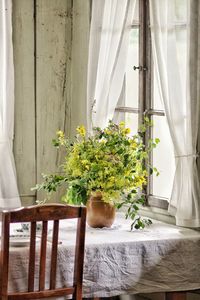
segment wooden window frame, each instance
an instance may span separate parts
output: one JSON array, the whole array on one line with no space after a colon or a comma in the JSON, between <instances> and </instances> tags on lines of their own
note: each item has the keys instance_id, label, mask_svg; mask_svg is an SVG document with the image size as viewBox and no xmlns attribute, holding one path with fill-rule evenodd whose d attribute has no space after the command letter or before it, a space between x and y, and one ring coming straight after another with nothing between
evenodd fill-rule
<instances>
[{"instance_id":1,"label":"wooden window frame","mask_svg":"<svg viewBox=\"0 0 200 300\"><path fill-rule=\"evenodd\" d=\"M138 120L139 126L144 120L144 116L148 116L149 120L154 116L165 116L164 110L157 110L153 109L153 103L152 99L153 91L153 76L152 67L151 38L150 27L149 4L149 0L139 0L139 24L134 23L132 26L134 28L139 28L139 66L135 67L134 70L139 72L139 108L125 107L117 107L114 111L121 112L126 112L131 113L138 114ZM149 174L148 179L148 183L144 190L146 197L146 205L160 208L166 210L168 209L168 202L166 198L157 197L153 195L153 176ZM152 128L147 130L144 136L144 142L146 146L149 138L152 138ZM153 157L151 153L149 158L152 163Z\"/></svg>"}]
</instances>

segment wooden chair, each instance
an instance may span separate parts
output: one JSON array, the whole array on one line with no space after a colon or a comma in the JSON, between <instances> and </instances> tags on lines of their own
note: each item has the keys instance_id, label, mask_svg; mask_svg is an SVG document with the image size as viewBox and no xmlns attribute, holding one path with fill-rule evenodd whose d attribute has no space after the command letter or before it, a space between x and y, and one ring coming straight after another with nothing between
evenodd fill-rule
<instances>
[{"instance_id":1,"label":"wooden chair","mask_svg":"<svg viewBox=\"0 0 200 300\"><path fill-rule=\"evenodd\" d=\"M53 204L51 205L33 206L10 211L2 211L2 232L1 239L0 276L1 280L0 293L0 299L5 300L10 299L14 300L35 299L65 296L66 295L72 295L72 299L82 299L82 284L83 270L84 254L85 234L86 212L86 208L59 204ZM28 266L28 286L26 292L16 292L8 293L8 287L9 259L9 241L10 223L20 223L22 222L31 222L30 232L29 263ZM76 217L78 220L77 224L74 273L73 286L70 287L56 288L56 274L57 260L58 242L59 220L64 219L71 219ZM51 261L50 272L49 289L45 289L45 273L46 261L47 237L48 221L53 220L52 246L51 251ZM42 222L42 229L40 253L39 280L39 290L34 290L34 281L36 249L36 222Z\"/></svg>"}]
</instances>

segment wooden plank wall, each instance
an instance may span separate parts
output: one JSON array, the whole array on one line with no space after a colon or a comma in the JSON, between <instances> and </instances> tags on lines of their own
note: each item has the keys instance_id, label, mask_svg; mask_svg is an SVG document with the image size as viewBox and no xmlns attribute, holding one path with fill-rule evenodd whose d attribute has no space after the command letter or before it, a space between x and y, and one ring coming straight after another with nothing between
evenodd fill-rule
<instances>
[{"instance_id":1,"label":"wooden plank wall","mask_svg":"<svg viewBox=\"0 0 200 300\"><path fill-rule=\"evenodd\" d=\"M41 182L41 173L49 173L58 170L58 166L63 158L50 143L55 136L55 132L59 129L64 130L68 136L73 136L76 126L80 124L86 124L86 85L88 44L89 34L90 0L13 0L13 32L15 75L15 129L14 150L17 172L18 184L22 201L24 205L34 203L36 199L41 200L45 197L44 194L29 190L38 182ZM50 200L59 202L62 191Z\"/></svg>"},{"instance_id":2,"label":"wooden plank wall","mask_svg":"<svg viewBox=\"0 0 200 300\"><path fill-rule=\"evenodd\" d=\"M72 55L72 93L73 91L72 98L73 99L71 108L72 110L71 129L72 127L71 134L74 135L75 133L75 128L77 127L77 123L86 125L86 97L85 97L87 90L87 76L86 78L87 70L87 65L85 62L87 61L88 55L89 32L90 2L88 1L75 0L73 7L73 32Z\"/></svg>"},{"instance_id":3,"label":"wooden plank wall","mask_svg":"<svg viewBox=\"0 0 200 300\"><path fill-rule=\"evenodd\" d=\"M22 201L28 203L32 203L36 194L30 191L30 187L34 185L36 181L36 174L35 172L36 168L35 149L36 145L35 140L35 100L34 77L34 2L31 0L18 0L13 2L13 35L14 53L15 75L15 125L14 148L14 153L15 157L18 181L18 185L20 192Z\"/></svg>"}]
</instances>

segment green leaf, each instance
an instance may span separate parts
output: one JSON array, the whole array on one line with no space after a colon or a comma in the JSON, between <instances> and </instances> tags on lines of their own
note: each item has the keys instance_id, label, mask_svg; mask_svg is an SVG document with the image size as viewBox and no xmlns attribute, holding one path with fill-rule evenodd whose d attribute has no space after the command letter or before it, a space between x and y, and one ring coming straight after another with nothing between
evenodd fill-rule
<instances>
[{"instance_id":1,"label":"green leaf","mask_svg":"<svg viewBox=\"0 0 200 300\"><path fill-rule=\"evenodd\" d=\"M139 229L140 228L139 224L135 224L134 228L135 226L135 229Z\"/></svg>"},{"instance_id":2,"label":"green leaf","mask_svg":"<svg viewBox=\"0 0 200 300\"><path fill-rule=\"evenodd\" d=\"M156 144L160 143L160 139L159 138L155 138L155 142Z\"/></svg>"},{"instance_id":3,"label":"green leaf","mask_svg":"<svg viewBox=\"0 0 200 300\"><path fill-rule=\"evenodd\" d=\"M153 168L151 167L149 167L149 172L151 176L153 173Z\"/></svg>"}]
</instances>

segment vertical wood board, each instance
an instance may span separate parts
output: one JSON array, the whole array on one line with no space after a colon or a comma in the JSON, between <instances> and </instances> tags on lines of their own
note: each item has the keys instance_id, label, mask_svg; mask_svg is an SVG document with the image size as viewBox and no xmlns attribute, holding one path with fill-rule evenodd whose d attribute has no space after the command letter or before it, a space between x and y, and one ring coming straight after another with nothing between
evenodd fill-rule
<instances>
[{"instance_id":1,"label":"vertical wood board","mask_svg":"<svg viewBox=\"0 0 200 300\"><path fill-rule=\"evenodd\" d=\"M52 146L51 141L55 136L57 130L59 129L70 132L70 123L71 113L70 109L71 103L71 20L71 14L72 2L69 0L37 0L36 15L36 88L37 92L36 97L36 120L37 128L36 132L37 136L37 181L41 182L41 173L49 173L56 172L63 158L56 149ZM57 193L50 201L60 201L60 193ZM43 193L38 193L37 198L41 200L45 197Z\"/></svg>"},{"instance_id":2,"label":"vertical wood board","mask_svg":"<svg viewBox=\"0 0 200 300\"><path fill-rule=\"evenodd\" d=\"M35 171L35 105L34 82L34 21L33 17L34 11L34 0L18 0L13 2L13 37L14 57L15 79L15 119L14 152L17 172L18 184L20 195L33 195L28 199L32 201L34 198L35 192L29 190L34 186L36 182L35 180L36 176ZM22 197L22 203L24 198Z\"/></svg>"},{"instance_id":3,"label":"vertical wood board","mask_svg":"<svg viewBox=\"0 0 200 300\"><path fill-rule=\"evenodd\" d=\"M76 127L81 124L86 125L87 121L87 114L86 110L87 104L87 72L88 56L89 38L90 16L90 0L73 0L73 27L72 50L72 110L71 133L72 137L74 136Z\"/></svg>"}]
</instances>

